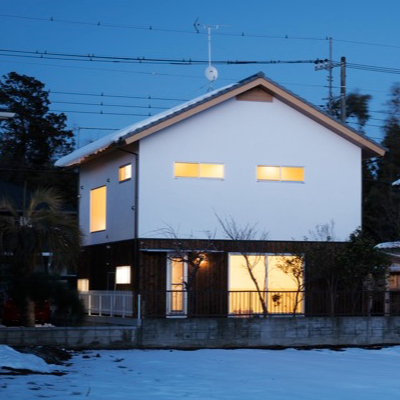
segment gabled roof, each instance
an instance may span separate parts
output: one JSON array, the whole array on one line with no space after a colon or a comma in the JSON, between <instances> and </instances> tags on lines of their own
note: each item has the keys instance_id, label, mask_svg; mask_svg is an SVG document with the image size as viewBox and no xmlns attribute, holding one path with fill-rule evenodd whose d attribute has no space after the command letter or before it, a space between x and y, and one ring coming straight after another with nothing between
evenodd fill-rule
<instances>
[{"instance_id":1,"label":"gabled roof","mask_svg":"<svg viewBox=\"0 0 400 400\"><path fill-rule=\"evenodd\" d=\"M136 142L147 136L181 121L216 105L256 88L259 88L334 132L361 148L365 157L383 156L385 152L381 146L361 133L331 117L310 103L289 91L270 79L265 78L264 73L258 73L234 84L223 87L151 117L110 134L88 145L74 151L56 162L56 166L70 166L84 162L90 157L118 145L122 146Z\"/></svg>"}]
</instances>

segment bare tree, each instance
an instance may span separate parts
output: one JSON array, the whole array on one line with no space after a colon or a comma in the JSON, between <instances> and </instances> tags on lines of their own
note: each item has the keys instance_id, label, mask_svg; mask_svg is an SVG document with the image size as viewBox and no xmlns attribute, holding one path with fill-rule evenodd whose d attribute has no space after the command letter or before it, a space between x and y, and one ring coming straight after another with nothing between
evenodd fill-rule
<instances>
[{"instance_id":1,"label":"bare tree","mask_svg":"<svg viewBox=\"0 0 400 400\"><path fill-rule=\"evenodd\" d=\"M207 254L216 250L214 242L215 234L209 231L205 232L207 238L203 239L199 239L195 238L191 235L186 238L180 237L179 232L169 225L166 225L166 227L159 230L166 238L171 239L172 252L167 255L168 259L172 261L176 261L186 263L188 266L188 272L186 280L183 283L185 290L188 291L193 288L197 275L204 261L207 261Z\"/></svg>"},{"instance_id":2,"label":"bare tree","mask_svg":"<svg viewBox=\"0 0 400 400\"><path fill-rule=\"evenodd\" d=\"M262 257L248 251L248 241L261 240L259 241L267 240L268 236L268 232L259 232L256 224L253 225L247 224L243 226L239 226L236 222L233 217L228 217L222 218L216 215L226 237L231 240L236 252L237 252L243 257L244 263L243 267L246 269L255 287L259 301L263 311L263 315L266 316L268 311L265 299L265 292L264 288L260 288L259 282L258 282L254 272L255 267L259 262Z\"/></svg>"}]
</instances>

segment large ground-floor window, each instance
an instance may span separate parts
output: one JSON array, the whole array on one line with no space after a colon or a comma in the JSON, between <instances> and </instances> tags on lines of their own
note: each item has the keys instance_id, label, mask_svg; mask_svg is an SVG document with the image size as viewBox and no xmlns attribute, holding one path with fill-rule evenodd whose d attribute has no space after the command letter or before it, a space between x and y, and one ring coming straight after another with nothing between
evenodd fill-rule
<instances>
[{"instance_id":1,"label":"large ground-floor window","mask_svg":"<svg viewBox=\"0 0 400 400\"><path fill-rule=\"evenodd\" d=\"M296 263L296 256L286 255L275 255L255 254L245 256L241 254L229 254L229 261L228 282L229 300L229 314L235 315L261 314L266 312L272 314L280 314L303 313L304 301L301 291L302 287L302 274L296 276L293 272L296 266L290 265ZM301 260L300 268L303 268Z\"/></svg>"}]
</instances>

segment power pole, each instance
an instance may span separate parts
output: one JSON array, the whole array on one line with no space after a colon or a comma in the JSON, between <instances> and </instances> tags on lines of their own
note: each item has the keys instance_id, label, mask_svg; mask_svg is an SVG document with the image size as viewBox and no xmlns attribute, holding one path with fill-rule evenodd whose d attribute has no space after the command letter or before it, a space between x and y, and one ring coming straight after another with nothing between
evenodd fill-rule
<instances>
[{"instance_id":1,"label":"power pole","mask_svg":"<svg viewBox=\"0 0 400 400\"><path fill-rule=\"evenodd\" d=\"M328 78L329 92L328 109L328 113L332 115L333 99L333 90L332 92L333 80L332 72L333 66L333 56L332 41L332 37L330 37L329 40L329 65L328 67L329 71Z\"/></svg>"},{"instance_id":2,"label":"power pole","mask_svg":"<svg viewBox=\"0 0 400 400\"><path fill-rule=\"evenodd\" d=\"M344 124L346 121L346 59L345 57L341 57L341 64L340 62L341 70L341 83L340 87L341 107L341 120Z\"/></svg>"}]
</instances>

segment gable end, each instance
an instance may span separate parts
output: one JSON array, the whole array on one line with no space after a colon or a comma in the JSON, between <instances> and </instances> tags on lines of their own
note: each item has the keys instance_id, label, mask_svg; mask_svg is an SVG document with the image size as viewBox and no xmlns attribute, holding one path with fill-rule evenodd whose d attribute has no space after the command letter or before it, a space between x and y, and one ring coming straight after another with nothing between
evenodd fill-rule
<instances>
[{"instance_id":1,"label":"gable end","mask_svg":"<svg viewBox=\"0 0 400 400\"><path fill-rule=\"evenodd\" d=\"M256 87L254 88L249 90L236 96L236 100L241 101L247 101L266 102L272 102L273 100L273 96L269 93L265 91L262 87Z\"/></svg>"}]
</instances>

